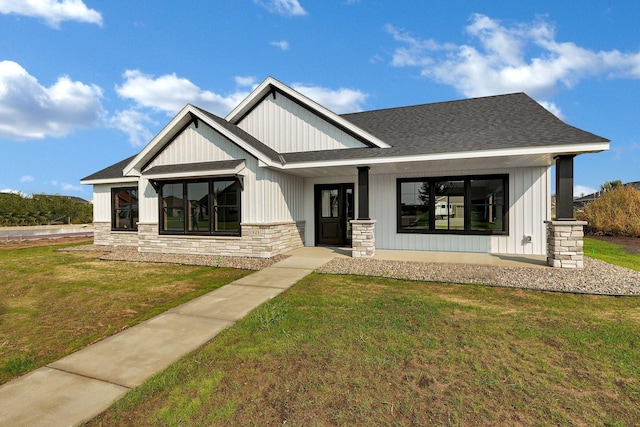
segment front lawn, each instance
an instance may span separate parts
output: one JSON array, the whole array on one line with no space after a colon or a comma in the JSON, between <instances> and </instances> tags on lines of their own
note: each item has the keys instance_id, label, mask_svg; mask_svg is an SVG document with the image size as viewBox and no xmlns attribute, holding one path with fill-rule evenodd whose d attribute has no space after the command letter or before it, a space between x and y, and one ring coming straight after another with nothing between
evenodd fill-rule
<instances>
[{"instance_id":1,"label":"front lawn","mask_svg":"<svg viewBox=\"0 0 640 427\"><path fill-rule=\"evenodd\" d=\"M584 251L585 255L602 261L635 270L640 271L640 256L627 249L622 245L594 238L584 237ZM640 242L640 238L636 239Z\"/></svg>"},{"instance_id":2,"label":"front lawn","mask_svg":"<svg viewBox=\"0 0 640 427\"><path fill-rule=\"evenodd\" d=\"M60 358L97 340L152 317L166 310L239 278L251 272L224 268L198 267L163 264L151 264L99 261L94 253L53 252L58 247L52 245L23 248L3 247L0 251L0 357L0 384L26 372Z\"/></svg>"},{"instance_id":3,"label":"front lawn","mask_svg":"<svg viewBox=\"0 0 640 427\"><path fill-rule=\"evenodd\" d=\"M141 426L260 425L593 425L634 426L640 418L640 300L635 297L607 297L464 285L435 284L356 276L323 275L314 273L274 300L264 304L215 339L133 391L88 425L137 425Z\"/></svg>"}]
</instances>

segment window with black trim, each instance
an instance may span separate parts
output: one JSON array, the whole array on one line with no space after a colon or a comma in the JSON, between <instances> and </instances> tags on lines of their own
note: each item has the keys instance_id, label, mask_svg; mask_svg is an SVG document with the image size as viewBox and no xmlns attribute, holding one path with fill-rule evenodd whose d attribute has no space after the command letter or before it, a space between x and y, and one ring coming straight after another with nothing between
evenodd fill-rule
<instances>
[{"instance_id":1,"label":"window with black trim","mask_svg":"<svg viewBox=\"0 0 640 427\"><path fill-rule=\"evenodd\" d=\"M240 213L241 187L239 181L234 178L216 178L214 179L206 179L166 182L161 184L159 189L160 217L160 233L165 234L184 234L225 235L240 236Z\"/></svg>"},{"instance_id":2,"label":"window with black trim","mask_svg":"<svg viewBox=\"0 0 640 427\"><path fill-rule=\"evenodd\" d=\"M138 210L138 191L137 187L124 187L120 188L112 188L111 192L112 208L112 230L119 231L137 231L137 224L139 219Z\"/></svg>"},{"instance_id":3,"label":"window with black trim","mask_svg":"<svg viewBox=\"0 0 640 427\"><path fill-rule=\"evenodd\" d=\"M437 233L472 234L508 234L507 197L508 175L431 178L403 178L397 180L397 232L402 233Z\"/></svg>"}]
</instances>

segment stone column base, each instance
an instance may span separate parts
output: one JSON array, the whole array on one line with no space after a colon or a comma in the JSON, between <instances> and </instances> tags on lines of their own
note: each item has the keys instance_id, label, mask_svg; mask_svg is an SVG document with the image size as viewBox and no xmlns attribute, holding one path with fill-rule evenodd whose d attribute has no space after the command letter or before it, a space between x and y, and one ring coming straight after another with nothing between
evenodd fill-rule
<instances>
[{"instance_id":1,"label":"stone column base","mask_svg":"<svg viewBox=\"0 0 640 427\"><path fill-rule=\"evenodd\" d=\"M584 233L584 227L588 223L583 221L566 220L560 221L544 221L547 225L547 265L558 268L568 268L575 269L584 267L583 241Z\"/></svg>"},{"instance_id":2,"label":"stone column base","mask_svg":"<svg viewBox=\"0 0 640 427\"><path fill-rule=\"evenodd\" d=\"M352 228L352 257L359 258L369 258L374 256L375 252L375 220L351 220Z\"/></svg>"}]
</instances>

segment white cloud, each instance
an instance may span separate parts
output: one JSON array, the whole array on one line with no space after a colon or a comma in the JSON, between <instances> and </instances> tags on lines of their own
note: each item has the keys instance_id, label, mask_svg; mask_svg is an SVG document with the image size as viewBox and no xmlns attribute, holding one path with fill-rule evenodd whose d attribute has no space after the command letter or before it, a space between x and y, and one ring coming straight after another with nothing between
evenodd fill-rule
<instances>
[{"instance_id":1,"label":"white cloud","mask_svg":"<svg viewBox=\"0 0 640 427\"><path fill-rule=\"evenodd\" d=\"M106 113L101 104L102 90L97 86L71 80L68 76L59 77L55 84L49 87L44 87L20 65L11 61L0 61L0 138L5 138L22 140L29 139L40 139L50 136L64 136L79 128L86 128L102 124Z\"/></svg>"},{"instance_id":2,"label":"white cloud","mask_svg":"<svg viewBox=\"0 0 640 427\"><path fill-rule=\"evenodd\" d=\"M298 0L254 0L254 4L255 3L266 8L269 12L286 16L302 16L307 15L307 11L301 6Z\"/></svg>"},{"instance_id":3,"label":"white cloud","mask_svg":"<svg viewBox=\"0 0 640 427\"><path fill-rule=\"evenodd\" d=\"M248 87L254 88L256 85L256 80L254 77L250 76L236 76L234 79L235 81L239 86Z\"/></svg>"},{"instance_id":4,"label":"white cloud","mask_svg":"<svg viewBox=\"0 0 640 427\"><path fill-rule=\"evenodd\" d=\"M548 101L555 93L564 88L572 88L585 78L596 76L604 76L610 78L640 78L640 53L622 53L616 50L596 52L579 46L571 42L557 42L554 26L542 19L529 23L517 23L508 25L481 14L473 14L466 29L471 41L467 44L455 45L450 43L442 44L429 39L423 40L412 36L391 26L386 26L386 31L403 46L395 49L391 62L395 66L409 66L421 68L421 74L438 82L452 86L466 96L472 97L523 91L540 101ZM547 102L546 107L557 115L562 115L556 105Z\"/></svg>"},{"instance_id":5,"label":"white cloud","mask_svg":"<svg viewBox=\"0 0 640 427\"><path fill-rule=\"evenodd\" d=\"M595 193L597 190L593 188L587 186L579 185L575 185L574 188L573 193L575 197L581 197Z\"/></svg>"},{"instance_id":6,"label":"white cloud","mask_svg":"<svg viewBox=\"0 0 640 427\"><path fill-rule=\"evenodd\" d=\"M61 183L61 189L65 191L82 191L83 189L82 187L75 185L67 183Z\"/></svg>"},{"instance_id":7,"label":"white cloud","mask_svg":"<svg viewBox=\"0 0 640 427\"><path fill-rule=\"evenodd\" d=\"M174 115L188 103L198 106L218 115L223 116L233 109L237 104L250 93L245 91L239 91L226 96L219 95L207 90L203 90L187 79L178 77L175 73L161 76L156 78L150 75L144 74L138 70L127 70L124 74L125 82L120 86L116 86L116 91L121 97L135 101L138 107L144 107Z\"/></svg>"},{"instance_id":8,"label":"white cloud","mask_svg":"<svg viewBox=\"0 0 640 427\"><path fill-rule=\"evenodd\" d=\"M297 91L308 97L321 105L338 114L361 111L364 104L369 94L353 89L342 88L335 90L318 86L311 86L299 83L294 83L290 86Z\"/></svg>"},{"instance_id":9,"label":"white cloud","mask_svg":"<svg viewBox=\"0 0 640 427\"><path fill-rule=\"evenodd\" d=\"M285 40L281 40L283 41L274 41L270 43L272 45L284 51L288 50L289 48L289 42Z\"/></svg>"},{"instance_id":10,"label":"white cloud","mask_svg":"<svg viewBox=\"0 0 640 427\"><path fill-rule=\"evenodd\" d=\"M147 125L158 125L151 115L158 112L163 112L170 116L174 115L187 104L193 104L219 116L224 117L244 99L256 85L254 77L246 76L235 76L235 83L242 88L224 96L202 89L187 79L179 77L174 73L156 77L145 74L138 70L128 70L123 74L124 80L122 85L116 87L116 91L121 97L135 102L135 106L125 110L117 112L110 120L111 126L118 129L127 134L132 145L137 146L143 145L150 141L153 136Z\"/></svg>"},{"instance_id":11,"label":"white cloud","mask_svg":"<svg viewBox=\"0 0 640 427\"><path fill-rule=\"evenodd\" d=\"M96 24L101 26L103 21L100 13L93 9L89 9L82 0L0 0L0 13L7 14L14 14L40 18L44 19L51 27L58 28L61 21L75 21Z\"/></svg>"},{"instance_id":12,"label":"white cloud","mask_svg":"<svg viewBox=\"0 0 640 427\"><path fill-rule=\"evenodd\" d=\"M29 182L33 182L35 177L26 175L20 178L20 182L22 183Z\"/></svg>"},{"instance_id":13,"label":"white cloud","mask_svg":"<svg viewBox=\"0 0 640 427\"><path fill-rule=\"evenodd\" d=\"M145 124L157 124L148 114L134 109L128 109L130 110L118 111L110 120L111 126L127 134L132 145L137 146L145 145L147 143L154 137Z\"/></svg>"}]
</instances>

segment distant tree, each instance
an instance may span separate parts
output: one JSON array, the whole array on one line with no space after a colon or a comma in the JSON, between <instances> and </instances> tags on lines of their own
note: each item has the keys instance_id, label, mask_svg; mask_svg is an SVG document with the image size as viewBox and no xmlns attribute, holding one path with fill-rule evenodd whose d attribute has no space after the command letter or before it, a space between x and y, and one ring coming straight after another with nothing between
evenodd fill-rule
<instances>
[{"instance_id":1,"label":"distant tree","mask_svg":"<svg viewBox=\"0 0 640 427\"><path fill-rule=\"evenodd\" d=\"M600 191L603 193L607 192L614 189L619 188L623 186L623 184L621 180L616 180L612 181L607 181L603 184L600 187Z\"/></svg>"},{"instance_id":2,"label":"distant tree","mask_svg":"<svg viewBox=\"0 0 640 427\"><path fill-rule=\"evenodd\" d=\"M39 225L47 225L53 222L70 223L91 223L93 215L93 205L76 199L64 196L36 195L30 197L22 194L8 193L0 193L0 226Z\"/></svg>"},{"instance_id":3,"label":"distant tree","mask_svg":"<svg viewBox=\"0 0 640 427\"><path fill-rule=\"evenodd\" d=\"M429 201L429 195L430 193L429 186L428 182L424 182L419 190L419 198L423 205L428 205Z\"/></svg>"}]
</instances>

